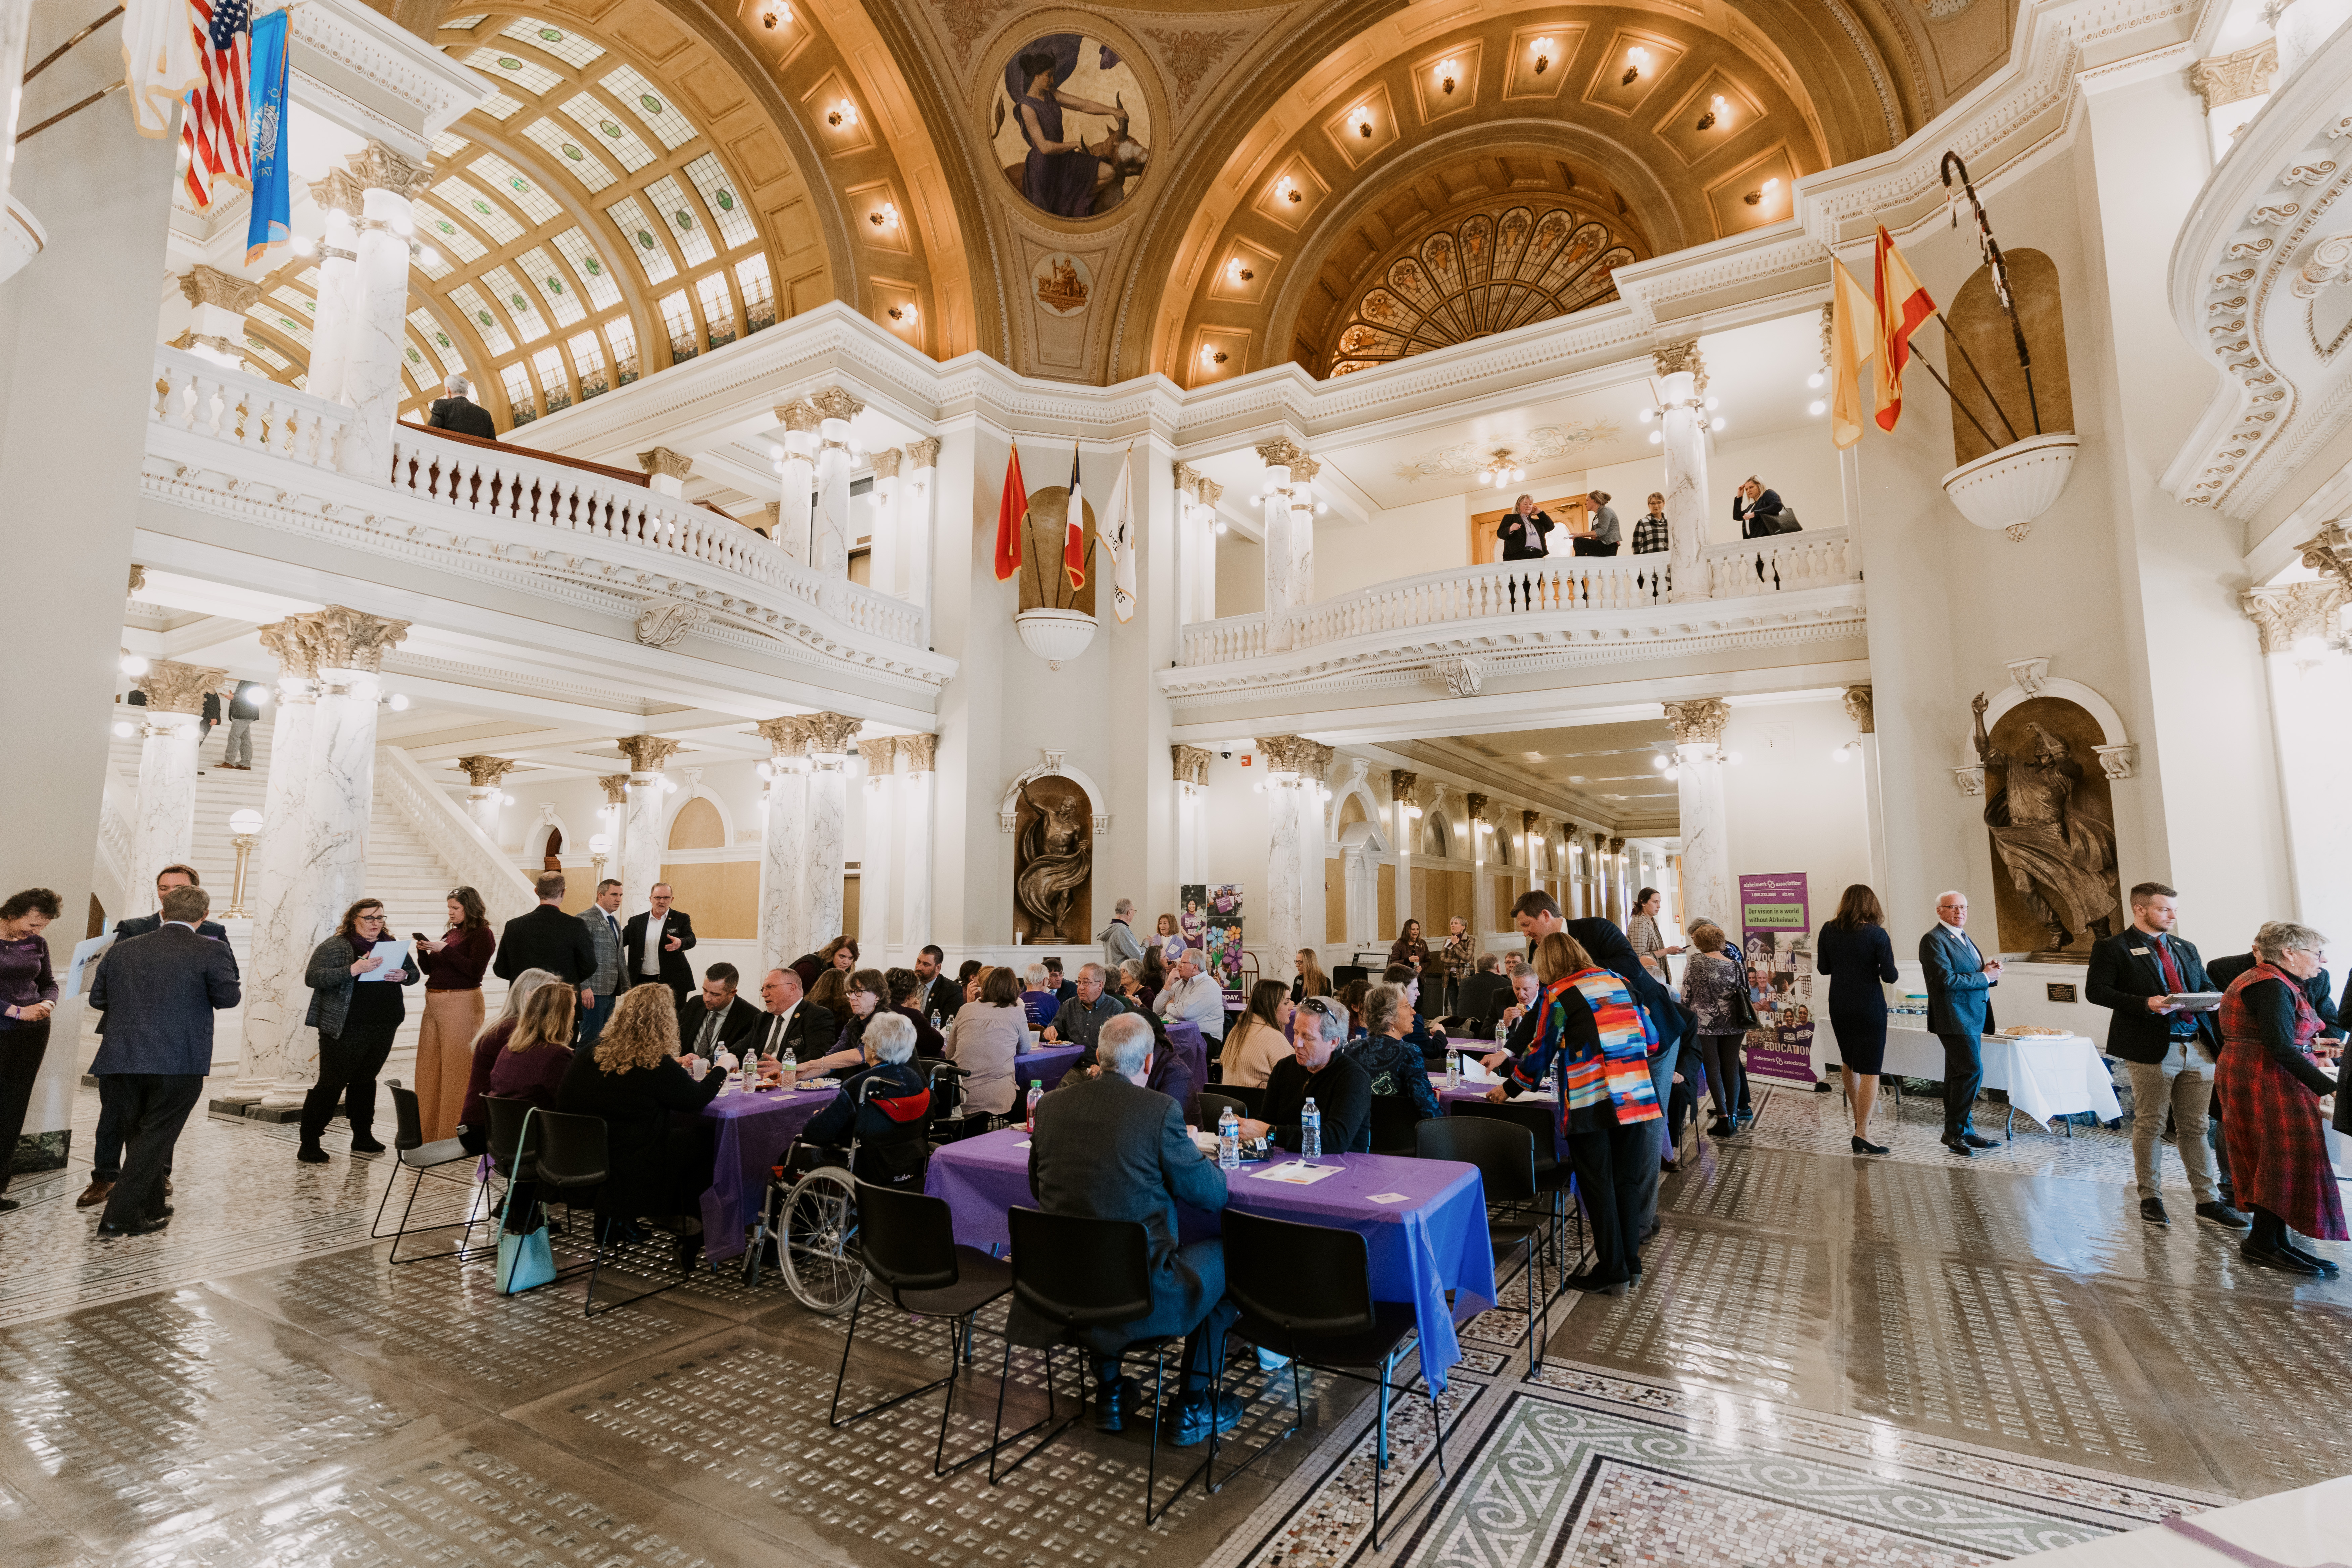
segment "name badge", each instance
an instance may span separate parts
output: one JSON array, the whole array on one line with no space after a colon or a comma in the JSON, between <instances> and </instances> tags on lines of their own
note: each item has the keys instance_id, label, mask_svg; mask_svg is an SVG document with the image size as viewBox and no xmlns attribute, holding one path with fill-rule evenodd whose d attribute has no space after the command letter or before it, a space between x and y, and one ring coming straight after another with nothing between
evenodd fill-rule
<instances>
[{"instance_id":1,"label":"name badge","mask_svg":"<svg viewBox=\"0 0 2352 1568\"><path fill-rule=\"evenodd\" d=\"M2149 951L2143 947L2136 947L2128 950L2131 955L2139 956L2149 956Z\"/></svg>"}]
</instances>

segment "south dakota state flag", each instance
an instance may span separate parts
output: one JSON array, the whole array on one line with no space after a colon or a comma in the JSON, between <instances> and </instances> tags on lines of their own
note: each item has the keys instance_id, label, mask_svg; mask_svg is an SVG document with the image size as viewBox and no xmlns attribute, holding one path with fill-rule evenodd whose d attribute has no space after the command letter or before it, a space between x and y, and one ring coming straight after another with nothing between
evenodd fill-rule
<instances>
[{"instance_id":1,"label":"south dakota state flag","mask_svg":"<svg viewBox=\"0 0 2352 1568\"><path fill-rule=\"evenodd\" d=\"M290 179L287 142L288 109L287 105L289 9L279 9L260 16L252 23L249 124L253 180L247 263L259 261L269 247L289 241Z\"/></svg>"}]
</instances>

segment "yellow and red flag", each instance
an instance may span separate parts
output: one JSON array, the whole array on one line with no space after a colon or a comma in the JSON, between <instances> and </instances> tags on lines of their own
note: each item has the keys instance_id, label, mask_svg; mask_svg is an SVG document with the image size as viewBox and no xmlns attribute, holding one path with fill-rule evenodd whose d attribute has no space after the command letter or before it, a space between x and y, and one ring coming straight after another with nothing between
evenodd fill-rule
<instances>
[{"instance_id":1,"label":"yellow and red flag","mask_svg":"<svg viewBox=\"0 0 2352 1568\"><path fill-rule=\"evenodd\" d=\"M1876 231L1875 261L1876 352L1875 418L1882 430L1893 431L1902 412L1901 374L1910 354L1908 339L1937 306L1882 225Z\"/></svg>"},{"instance_id":2,"label":"yellow and red flag","mask_svg":"<svg viewBox=\"0 0 2352 1568\"><path fill-rule=\"evenodd\" d=\"M1845 266L1833 258L1831 370L1832 391L1831 405L1834 447L1842 449L1858 442L1869 416L1860 378L1862 364L1874 357L1879 321L1873 297Z\"/></svg>"},{"instance_id":3,"label":"yellow and red flag","mask_svg":"<svg viewBox=\"0 0 2352 1568\"><path fill-rule=\"evenodd\" d=\"M1023 558L1022 534L1024 531L1028 502L1018 458L1017 441L1011 447L1001 499L995 548L995 574L1000 582L1013 579L1021 569Z\"/></svg>"}]
</instances>

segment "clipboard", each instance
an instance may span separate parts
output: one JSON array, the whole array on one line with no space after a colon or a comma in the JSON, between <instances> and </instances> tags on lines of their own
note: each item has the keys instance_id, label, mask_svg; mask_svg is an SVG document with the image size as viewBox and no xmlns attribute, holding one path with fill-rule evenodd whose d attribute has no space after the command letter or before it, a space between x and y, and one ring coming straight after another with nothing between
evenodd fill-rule
<instances>
[{"instance_id":1,"label":"clipboard","mask_svg":"<svg viewBox=\"0 0 2352 1568\"><path fill-rule=\"evenodd\" d=\"M380 940L372 950L372 955L383 960L377 969L354 976L359 983L383 982L390 972L408 969L410 942L404 940Z\"/></svg>"}]
</instances>

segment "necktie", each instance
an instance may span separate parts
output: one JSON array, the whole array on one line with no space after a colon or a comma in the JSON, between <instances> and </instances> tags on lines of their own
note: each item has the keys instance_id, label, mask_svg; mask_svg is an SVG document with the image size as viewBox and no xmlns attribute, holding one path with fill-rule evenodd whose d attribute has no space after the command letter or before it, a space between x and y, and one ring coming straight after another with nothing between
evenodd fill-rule
<instances>
[{"instance_id":1,"label":"necktie","mask_svg":"<svg viewBox=\"0 0 2352 1568\"><path fill-rule=\"evenodd\" d=\"M698 1033L696 1047L696 1054L707 1056L711 1054L710 1048L722 1014L719 1011L711 1010L706 1012L706 1016L702 1028Z\"/></svg>"},{"instance_id":2,"label":"necktie","mask_svg":"<svg viewBox=\"0 0 2352 1568\"><path fill-rule=\"evenodd\" d=\"M2163 979L2168 994L2179 994L2183 991L2183 984L2176 959L2166 938L2159 936L2154 939Z\"/></svg>"}]
</instances>

